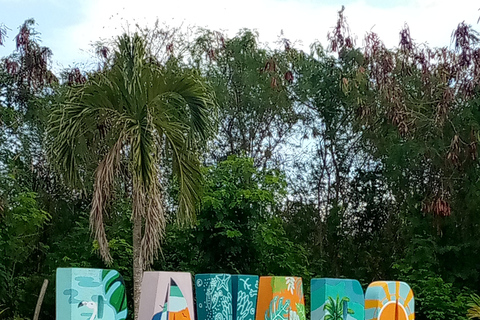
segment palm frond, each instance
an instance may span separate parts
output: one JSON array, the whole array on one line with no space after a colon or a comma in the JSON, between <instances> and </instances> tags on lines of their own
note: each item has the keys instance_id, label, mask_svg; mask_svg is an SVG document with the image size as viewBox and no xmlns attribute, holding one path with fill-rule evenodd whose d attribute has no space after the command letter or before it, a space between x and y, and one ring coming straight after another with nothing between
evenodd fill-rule
<instances>
[{"instance_id":1,"label":"palm frond","mask_svg":"<svg viewBox=\"0 0 480 320\"><path fill-rule=\"evenodd\" d=\"M197 151L201 142L206 140L213 132L215 112L215 105L212 97L205 86L191 75L180 76L174 75L169 76L170 81L161 89L166 91L157 95L151 104L157 117L154 121L157 130L165 135L167 144L172 153L173 171L179 182L179 208L177 217L179 222L183 224L194 220L196 205L200 199L201 174L199 156Z\"/></svg>"},{"instance_id":2,"label":"palm frond","mask_svg":"<svg viewBox=\"0 0 480 320\"><path fill-rule=\"evenodd\" d=\"M189 134L193 140L197 143L208 140L213 132L217 109L213 92L204 82L200 80L199 76L192 72L179 75L175 75L167 74L167 78L172 79L167 84L166 88L168 92L173 92L181 96L185 106L185 119L182 120L190 127Z\"/></svg>"},{"instance_id":3,"label":"palm frond","mask_svg":"<svg viewBox=\"0 0 480 320\"><path fill-rule=\"evenodd\" d=\"M144 234L142 240L142 252L144 268L153 263L154 259L157 257L160 246L161 239L164 235L166 222L160 189L155 183L151 188L147 198L147 208L145 214L145 221Z\"/></svg>"},{"instance_id":4,"label":"palm frond","mask_svg":"<svg viewBox=\"0 0 480 320\"><path fill-rule=\"evenodd\" d=\"M120 137L117 142L103 160L99 164L95 173L94 191L91 211L90 214L90 225L95 238L98 242L100 254L104 261L109 264L113 261L109 251L108 242L103 221L104 212L109 201L113 193L113 183L120 164L121 151L123 144L123 137Z\"/></svg>"},{"instance_id":5,"label":"palm frond","mask_svg":"<svg viewBox=\"0 0 480 320\"><path fill-rule=\"evenodd\" d=\"M187 224L195 221L195 215L196 207L200 200L202 179L200 168L200 161L198 160L198 156L184 151L180 151L176 149L173 149L174 154L173 165L174 172L178 178L179 186L179 206L177 214L177 219L180 224Z\"/></svg>"},{"instance_id":6,"label":"palm frond","mask_svg":"<svg viewBox=\"0 0 480 320\"><path fill-rule=\"evenodd\" d=\"M466 305L469 307L469 308L467 312L467 317L470 319L480 319L480 297L476 294L472 294L471 297L471 302Z\"/></svg>"},{"instance_id":7,"label":"palm frond","mask_svg":"<svg viewBox=\"0 0 480 320\"><path fill-rule=\"evenodd\" d=\"M80 187L83 183L79 170L81 163L85 163L87 154L83 151L87 149L86 141L82 137L87 130L82 122L77 120L83 118L82 111L75 108L70 108L62 106L51 113L50 118L49 127L47 131L47 153L51 163L61 174L65 182L75 187Z\"/></svg>"}]
</instances>

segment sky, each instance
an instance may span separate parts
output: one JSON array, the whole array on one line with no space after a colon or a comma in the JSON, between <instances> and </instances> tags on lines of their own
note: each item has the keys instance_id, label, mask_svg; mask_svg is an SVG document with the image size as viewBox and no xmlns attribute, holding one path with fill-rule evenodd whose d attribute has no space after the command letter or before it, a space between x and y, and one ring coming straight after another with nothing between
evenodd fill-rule
<instances>
[{"instance_id":1,"label":"sky","mask_svg":"<svg viewBox=\"0 0 480 320\"><path fill-rule=\"evenodd\" d=\"M479 31L480 2L472 0L245 0L241 1L217 0L15 0L0 0L0 23L9 28L5 46L0 48L0 58L9 54L14 50L14 38L20 25L28 18L34 18L43 46L49 47L53 53L54 70L60 70L67 67L86 66L92 59L91 44L101 39L109 39L123 32L128 25L152 26L156 20L173 27L184 26L198 26L226 32L231 37L243 28L255 29L259 32L261 42L267 43L274 47L281 33L287 38L296 43L297 48L308 50L309 45L317 40L326 46L326 36L335 24L338 11L345 5L344 14L355 37L357 45L361 46L366 32L375 31L389 48L397 46L399 37L398 33L405 23L409 25L412 39L436 47L449 46L452 32L460 22L464 21Z\"/></svg>"}]
</instances>

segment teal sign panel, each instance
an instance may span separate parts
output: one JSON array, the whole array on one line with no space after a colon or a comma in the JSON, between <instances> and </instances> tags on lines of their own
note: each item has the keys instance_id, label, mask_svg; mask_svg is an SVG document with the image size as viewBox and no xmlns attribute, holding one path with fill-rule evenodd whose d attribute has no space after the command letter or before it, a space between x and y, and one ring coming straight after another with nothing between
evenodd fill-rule
<instances>
[{"instance_id":1,"label":"teal sign panel","mask_svg":"<svg viewBox=\"0 0 480 320\"><path fill-rule=\"evenodd\" d=\"M56 319L59 320L124 320L127 316L127 304L125 286L122 276L116 270L100 269L70 268L58 268L56 274Z\"/></svg>"},{"instance_id":2,"label":"teal sign panel","mask_svg":"<svg viewBox=\"0 0 480 320\"><path fill-rule=\"evenodd\" d=\"M230 274L198 274L195 276L196 298L196 303L198 320L233 320L232 295L232 278Z\"/></svg>"},{"instance_id":3,"label":"teal sign panel","mask_svg":"<svg viewBox=\"0 0 480 320\"><path fill-rule=\"evenodd\" d=\"M232 304L233 312L233 320L255 320L256 303L257 301L258 289L259 277L252 275L232 275L232 292L233 306Z\"/></svg>"},{"instance_id":4,"label":"teal sign panel","mask_svg":"<svg viewBox=\"0 0 480 320\"><path fill-rule=\"evenodd\" d=\"M364 320L365 310L364 292L360 284L357 280L345 279L319 278L311 280L311 320L337 319L346 320Z\"/></svg>"}]
</instances>

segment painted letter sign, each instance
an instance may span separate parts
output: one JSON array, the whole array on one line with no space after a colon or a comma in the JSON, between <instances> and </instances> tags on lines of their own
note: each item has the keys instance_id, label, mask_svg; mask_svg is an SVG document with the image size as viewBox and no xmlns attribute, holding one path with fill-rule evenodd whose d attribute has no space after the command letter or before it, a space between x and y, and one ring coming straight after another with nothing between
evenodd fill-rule
<instances>
[{"instance_id":1,"label":"painted letter sign","mask_svg":"<svg viewBox=\"0 0 480 320\"><path fill-rule=\"evenodd\" d=\"M124 320L127 316L127 304L124 280L116 270L100 269L70 268L58 268L56 275L56 320L95 320L99 319L108 320Z\"/></svg>"},{"instance_id":2,"label":"painted letter sign","mask_svg":"<svg viewBox=\"0 0 480 320\"><path fill-rule=\"evenodd\" d=\"M363 290L358 280L343 279L320 278L311 280L311 320L339 319L344 320L364 320L364 295Z\"/></svg>"},{"instance_id":3,"label":"painted letter sign","mask_svg":"<svg viewBox=\"0 0 480 320\"><path fill-rule=\"evenodd\" d=\"M410 287L406 283L398 281L378 281L370 284L367 289L365 295L365 320L412 320L415 318L414 307L414 297L413 292Z\"/></svg>"},{"instance_id":4,"label":"painted letter sign","mask_svg":"<svg viewBox=\"0 0 480 320\"><path fill-rule=\"evenodd\" d=\"M139 311L139 320L194 320L195 318L193 299L192 278L191 274L187 272L155 272L144 272L142 281Z\"/></svg>"}]
</instances>

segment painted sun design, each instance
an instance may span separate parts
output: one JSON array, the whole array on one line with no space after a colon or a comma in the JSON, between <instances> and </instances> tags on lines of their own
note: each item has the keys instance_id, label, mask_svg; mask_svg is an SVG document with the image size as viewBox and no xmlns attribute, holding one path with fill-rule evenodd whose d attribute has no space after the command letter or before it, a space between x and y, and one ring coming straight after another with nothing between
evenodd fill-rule
<instances>
[{"instance_id":1,"label":"painted sun design","mask_svg":"<svg viewBox=\"0 0 480 320\"><path fill-rule=\"evenodd\" d=\"M414 307L414 299L413 292L406 283L397 281L378 281L369 285L365 294L365 320L389 320L393 319L400 320L412 320L415 318Z\"/></svg>"}]
</instances>

